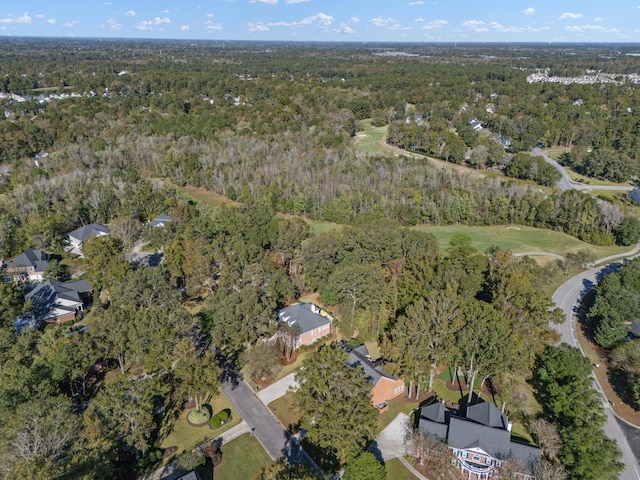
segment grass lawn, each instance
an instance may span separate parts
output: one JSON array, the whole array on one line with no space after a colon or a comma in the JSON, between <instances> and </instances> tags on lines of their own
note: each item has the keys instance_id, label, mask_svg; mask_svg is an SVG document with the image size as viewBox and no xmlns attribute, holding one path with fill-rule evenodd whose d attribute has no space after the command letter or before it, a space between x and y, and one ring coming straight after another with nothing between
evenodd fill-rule
<instances>
[{"instance_id":1,"label":"grass lawn","mask_svg":"<svg viewBox=\"0 0 640 480\"><path fill-rule=\"evenodd\" d=\"M357 150L358 150L371 155L382 156L388 155L390 151L388 147L381 143L386 139L388 126L378 127L372 127L370 119L360 120L360 123L364 130L358 133L355 139L355 143Z\"/></svg>"},{"instance_id":2,"label":"grass lawn","mask_svg":"<svg viewBox=\"0 0 640 480\"><path fill-rule=\"evenodd\" d=\"M376 431L376 436L395 419L399 413L404 413L408 415L419 406L419 402L415 401L416 398L408 399L405 391L402 395L391 400L386 411L378 415ZM393 476L388 478L394 478Z\"/></svg>"},{"instance_id":3,"label":"grass lawn","mask_svg":"<svg viewBox=\"0 0 640 480\"><path fill-rule=\"evenodd\" d=\"M214 468L214 472L215 480L247 480L253 478L256 474L260 473L262 467L267 465L272 462L270 458L256 439L248 434L244 434L227 444L221 447L222 456L222 460L220 464Z\"/></svg>"},{"instance_id":4,"label":"grass lawn","mask_svg":"<svg viewBox=\"0 0 640 480\"><path fill-rule=\"evenodd\" d=\"M549 230L523 226L485 226L472 227L460 225L446 226L422 226L412 227L417 230L433 234L439 241L441 249L445 250L450 239L456 234L460 233L472 237L472 243L480 252L484 252L489 246L496 245L506 250L510 250L515 253L522 252L548 252L563 255L569 252L573 252L586 248L591 249L595 254L599 258L629 251L628 247L609 246L605 247L594 246L581 241L571 236L562 233Z\"/></svg>"},{"instance_id":5,"label":"grass lawn","mask_svg":"<svg viewBox=\"0 0 640 480\"><path fill-rule=\"evenodd\" d=\"M167 448L171 446L178 446L177 456L185 451L190 450L203 443L209 439L217 437L223 432L240 423L241 419L237 413L233 410L224 395L220 394L211 399L208 404L212 407L214 416L218 412L227 408L232 410L232 420L219 428L213 430L206 426L197 428L190 425L187 421L188 410L184 410L176 421L170 434L164 440L161 445L162 448Z\"/></svg>"},{"instance_id":6,"label":"grass lawn","mask_svg":"<svg viewBox=\"0 0 640 480\"><path fill-rule=\"evenodd\" d=\"M289 430L289 426L296 426L300 420L301 415L296 403L294 393L288 392L283 396L275 400L268 405L269 408L284 427ZM297 433L297 429L293 429L294 433Z\"/></svg>"},{"instance_id":7,"label":"grass lawn","mask_svg":"<svg viewBox=\"0 0 640 480\"><path fill-rule=\"evenodd\" d=\"M417 478L401 463L399 459L395 458L386 462L385 467L388 479L399 480L414 480Z\"/></svg>"}]
</instances>

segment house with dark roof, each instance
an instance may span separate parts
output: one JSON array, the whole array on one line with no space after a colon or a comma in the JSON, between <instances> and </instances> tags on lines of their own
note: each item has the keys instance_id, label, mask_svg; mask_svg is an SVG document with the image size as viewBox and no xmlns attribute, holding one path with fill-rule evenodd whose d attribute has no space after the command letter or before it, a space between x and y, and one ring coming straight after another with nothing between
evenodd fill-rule
<instances>
[{"instance_id":1,"label":"house with dark roof","mask_svg":"<svg viewBox=\"0 0 640 480\"><path fill-rule=\"evenodd\" d=\"M346 362L351 368L361 368L366 378L372 386L371 395L371 402L373 406L379 409L380 413L386 411L390 400L402 394L405 390L404 382L401 378L391 375L382 368L385 361L381 358L373 360L367 348L364 344L353 348L343 343L341 346L347 350L350 354Z\"/></svg>"},{"instance_id":2,"label":"house with dark roof","mask_svg":"<svg viewBox=\"0 0 640 480\"><path fill-rule=\"evenodd\" d=\"M479 131L483 129L482 123L477 119L475 118L468 122L474 131Z\"/></svg>"},{"instance_id":3,"label":"house with dark roof","mask_svg":"<svg viewBox=\"0 0 640 480\"><path fill-rule=\"evenodd\" d=\"M466 417L459 416L456 411L449 409L434 397L421 408L417 428L422 432L433 436L445 442L452 451L456 465L460 468L461 473L469 479L490 479L498 472L503 460L512 457L519 459L525 466L531 466L540 460L541 452L537 447L515 441L511 437L511 424L505 415L490 402L479 403L467 407ZM523 471L519 477L525 480L534 478L529 473Z\"/></svg>"},{"instance_id":4,"label":"house with dark roof","mask_svg":"<svg viewBox=\"0 0 640 480\"><path fill-rule=\"evenodd\" d=\"M70 244L73 250L81 251L82 243L90 238L109 235L109 228L105 226L93 223L79 228L69 233L68 236Z\"/></svg>"},{"instance_id":5,"label":"house with dark roof","mask_svg":"<svg viewBox=\"0 0 640 480\"><path fill-rule=\"evenodd\" d=\"M164 213L162 213L153 219L153 221L152 219L148 225L150 228L163 227L167 224L165 223L171 222L172 220L170 216Z\"/></svg>"},{"instance_id":6,"label":"house with dark roof","mask_svg":"<svg viewBox=\"0 0 640 480\"><path fill-rule=\"evenodd\" d=\"M78 314L83 311L85 304L90 297L92 288L87 281L78 281L70 283L64 283L52 280L49 280L39 285L25 296L25 300L31 300L33 304L33 309L32 314L35 320L39 323L47 322L52 323L62 323L62 322L75 319Z\"/></svg>"},{"instance_id":7,"label":"house with dark roof","mask_svg":"<svg viewBox=\"0 0 640 480\"><path fill-rule=\"evenodd\" d=\"M43 275L49 264L49 255L42 250L29 248L15 258L7 263L6 268L2 273L2 278L4 282L43 281Z\"/></svg>"},{"instance_id":8,"label":"house with dark roof","mask_svg":"<svg viewBox=\"0 0 640 480\"><path fill-rule=\"evenodd\" d=\"M298 329L298 336L295 343L295 349L303 345L310 345L322 338L330 335L334 333L333 318L325 311L315 304L309 303L297 303L277 310L278 322L283 322Z\"/></svg>"}]
</instances>

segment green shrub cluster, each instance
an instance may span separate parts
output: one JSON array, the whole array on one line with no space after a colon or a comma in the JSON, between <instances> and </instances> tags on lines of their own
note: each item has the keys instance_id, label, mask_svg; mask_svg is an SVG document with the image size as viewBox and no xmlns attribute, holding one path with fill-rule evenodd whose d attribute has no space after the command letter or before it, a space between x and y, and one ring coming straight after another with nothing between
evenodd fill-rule
<instances>
[{"instance_id":1,"label":"green shrub cluster","mask_svg":"<svg viewBox=\"0 0 640 480\"><path fill-rule=\"evenodd\" d=\"M215 428L216 428L224 424L230 417L230 413L229 409L224 409L219 412L211 418L211 426Z\"/></svg>"}]
</instances>

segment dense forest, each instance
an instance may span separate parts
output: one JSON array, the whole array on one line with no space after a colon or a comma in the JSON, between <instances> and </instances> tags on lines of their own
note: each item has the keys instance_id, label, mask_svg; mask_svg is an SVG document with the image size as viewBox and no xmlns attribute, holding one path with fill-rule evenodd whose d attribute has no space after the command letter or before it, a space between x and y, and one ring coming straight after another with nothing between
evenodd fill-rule
<instances>
[{"instance_id":1,"label":"dense forest","mask_svg":"<svg viewBox=\"0 0 640 480\"><path fill-rule=\"evenodd\" d=\"M287 346L267 347L263 341L278 332L275 310L309 292L333 309L341 338L378 341L391 371L404 377L412 395L431 388L438 367L453 365L468 378L470 402L477 379L491 384L507 412L518 416L528 379L535 378L538 394L549 396L549 364L579 362L569 353L556 354L546 348L555 338L549 323L561 321L543 287L547 271L532 260L519 258L497 247L479 253L465 235L455 235L443 251L434 237L410 227L417 225L527 225L561 231L596 245L637 243L640 235L633 205L623 200L613 202L574 190L563 192L554 187L557 172L527 152L536 145L572 147L563 160L584 174L621 181L634 180L640 170L640 90L635 83L563 84L527 81L529 74L549 68L556 75L577 76L591 70L627 75L638 66L622 47L590 47L373 45L4 39L0 40L0 98L5 114L0 120L0 256L10 257L36 247L55 255L47 279L87 279L93 290L90 329L65 325L15 331L14 320L34 308L19 285L0 284L0 476L4 478L127 478L148 471L162 459L161 445L186 402L219 389L221 357L257 378L274 373ZM387 143L459 165L468 164L468 171L437 166L423 157L370 155L353 147L363 120L387 128ZM566 444L544 460L564 467L572 478L584 478L594 455L581 456L568 423L558 432ZM372 438L371 429L360 428L355 436L323 442L311 434L318 448L333 448L339 464L353 465ZM92 222L109 225L112 235L87 240L80 259L64 251L67 233ZM610 472L617 472L616 448L600 438L600 413L594 413L594 430L579 430L580 435L594 434ZM161 264L151 268L132 260L131 248L141 241L163 255ZM225 205L212 208L184 195L185 187L198 187L226 198ZM343 365L342 353L326 348L311 359ZM339 223L329 232L312 234L309 219ZM173 220L160 230L144 226L161 212ZM626 343L616 336L614 355L626 360ZM479 118L491 134L480 135L469 126ZM418 54L410 57L378 55L396 49ZM544 421L554 422L560 411L544 411ZM345 376L361 388L365 381ZM368 417L356 428L375 423ZM629 382L637 389L635 370Z\"/></svg>"}]
</instances>

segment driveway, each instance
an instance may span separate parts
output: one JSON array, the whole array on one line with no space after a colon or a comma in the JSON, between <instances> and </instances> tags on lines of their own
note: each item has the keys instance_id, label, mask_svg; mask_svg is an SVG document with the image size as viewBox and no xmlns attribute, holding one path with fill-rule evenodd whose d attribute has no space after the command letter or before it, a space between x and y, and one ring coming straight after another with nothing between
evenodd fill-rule
<instances>
[{"instance_id":1,"label":"driveway","mask_svg":"<svg viewBox=\"0 0 640 480\"><path fill-rule=\"evenodd\" d=\"M288 375L268 386L258 392L257 395L264 405L267 405L286 394L290 388L296 389L298 385L295 379L295 372L293 372Z\"/></svg>"},{"instance_id":2,"label":"driveway","mask_svg":"<svg viewBox=\"0 0 640 480\"><path fill-rule=\"evenodd\" d=\"M380 459L386 461L394 458L403 457L407 452L407 446L405 443L405 438L409 429L409 424L410 420L409 416L403 413L399 413L396 417L378 436L369 449L375 455Z\"/></svg>"}]
</instances>

